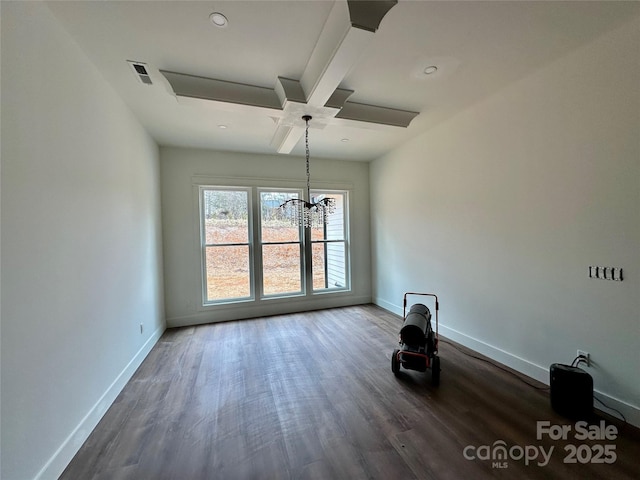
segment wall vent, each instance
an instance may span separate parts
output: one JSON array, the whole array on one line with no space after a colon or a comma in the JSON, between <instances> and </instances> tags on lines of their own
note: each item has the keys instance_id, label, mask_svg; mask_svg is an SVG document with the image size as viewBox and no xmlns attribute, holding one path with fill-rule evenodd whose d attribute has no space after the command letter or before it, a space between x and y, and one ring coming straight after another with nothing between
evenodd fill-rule
<instances>
[{"instance_id":1,"label":"wall vent","mask_svg":"<svg viewBox=\"0 0 640 480\"><path fill-rule=\"evenodd\" d=\"M133 70L140 82L146 85L153 85L145 63L127 60L127 61Z\"/></svg>"}]
</instances>

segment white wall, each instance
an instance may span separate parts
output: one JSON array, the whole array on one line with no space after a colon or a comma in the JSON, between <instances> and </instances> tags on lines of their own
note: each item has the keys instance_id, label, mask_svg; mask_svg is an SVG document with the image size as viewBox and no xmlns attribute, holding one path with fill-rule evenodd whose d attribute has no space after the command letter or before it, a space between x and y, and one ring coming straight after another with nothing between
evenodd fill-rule
<instances>
[{"instance_id":1,"label":"white wall","mask_svg":"<svg viewBox=\"0 0 640 480\"><path fill-rule=\"evenodd\" d=\"M42 3L2 1L2 210L1 273L2 479L57 478L164 329L162 290L158 147Z\"/></svg>"},{"instance_id":2,"label":"white wall","mask_svg":"<svg viewBox=\"0 0 640 480\"><path fill-rule=\"evenodd\" d=\"M594 376L595 388L639 426L640 420L640 67L640 26L638 18L512 85L371 164L372 253L374 276L374 302L399 314L404 290L434 292L440 296L442 333L548 383L548 367L553 362L571 363L578 348L589 352L595 365L587 370ZM588 265L624 267L624 282L588 279ZM447 357L447 344L443 344L440 355Z\"/></svg>"},{"instance_id":3,"label":"white wall","mask_svg":"<svg viewBox=\"0 0 640 480\"><path fill-rule=\"evenodd\" d=\"M161 148L161 179L166 313L168 326L178 326L337 306L371 302L371 284L369 226L369 167L367 163L331 161L311 157L311 188L350 188L352 292L316 296L313 300L302 298L274 299L230 306L202 306L202 299L197 192L196 183L274 186L300 188L306 186L304 158L288 156L272 156L178 148Z\"/></svg>"}]
</instances>

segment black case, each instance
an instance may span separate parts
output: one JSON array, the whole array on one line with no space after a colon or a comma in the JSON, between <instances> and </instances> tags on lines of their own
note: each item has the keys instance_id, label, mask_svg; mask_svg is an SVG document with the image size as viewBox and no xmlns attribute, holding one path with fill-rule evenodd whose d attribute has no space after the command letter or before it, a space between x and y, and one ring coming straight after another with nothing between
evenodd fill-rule
<instances>
[{"instance_id":1,"label":"black case","mask_svg":"<svg viewBox=\"0 0 640 480\"><path fill-rule=\"evenodd\" d=\"M550 366L550 396L552 408L559 414L571 419L578 420L588 420L592 418L593 414L593 379L588 373L579 368L567 365L555 363Z\"/></svg>"}]
</instances>

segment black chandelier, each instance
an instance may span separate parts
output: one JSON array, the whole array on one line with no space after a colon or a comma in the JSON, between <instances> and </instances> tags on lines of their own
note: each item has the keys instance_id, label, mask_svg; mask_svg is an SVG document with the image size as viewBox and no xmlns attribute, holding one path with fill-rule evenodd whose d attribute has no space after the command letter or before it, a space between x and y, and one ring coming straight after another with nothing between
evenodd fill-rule
<instances>
[{"instance_id":1,"label":"black chandelier","mask_svg":"<svg viewBox=\"0 0 640 480\"><path fill-rule=\"evenodd\" d=\"M306 199L300 199L296 198L287 200L277 208L282 211L284 215L290 218L292 223L306 228L315 227L320 227L328 223L328 216L335 211L335 199L328 197L323 198L313 203L310 193L310 158L309 141L308 137L309 133L309 121L313 118L309 115L305 115L301 118L306 122L305 137L306 161L306 176L307 180Z\"/></svg>"}]
</instances>

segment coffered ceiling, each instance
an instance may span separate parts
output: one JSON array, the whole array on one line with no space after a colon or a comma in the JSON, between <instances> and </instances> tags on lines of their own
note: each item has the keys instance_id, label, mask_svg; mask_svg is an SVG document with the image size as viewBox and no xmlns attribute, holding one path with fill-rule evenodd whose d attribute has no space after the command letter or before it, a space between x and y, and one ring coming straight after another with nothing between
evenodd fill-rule
<instances>
[{"instance_id":1,"label":"coffered ceiling","mask_svg":"<svg viewBox=\"0 0 640 480\"><path fill-rule=\"evenodd\" d=\"M499 90L577 48L640 13L640 2L478 1L400 1L387 11L375 32L354 29L347 4L330 1L231 1L49 1L50 9L159 144L259 153L304 155L304 147L297 118L308 109L317 119L311 122L310 137L312 156L350 160L371 160ZM167 72L216 81L223 97L205 100L181 94ZM281 105L256 107L245 99L260 91L279 100ZM327 109L325 98L317 92L313 98L314 84L330 92L345 92L334 109ZM385 124L384 112L398 113L409 122L407 127ZM128 61L143 63L152 85L143 84ZM214 26L209 15L221 12L229 21L225 27ZM425 74L426 67L436 67L435 73ZM241 102L231 98L240 91Z\"/></svg>"}]
</instances>

